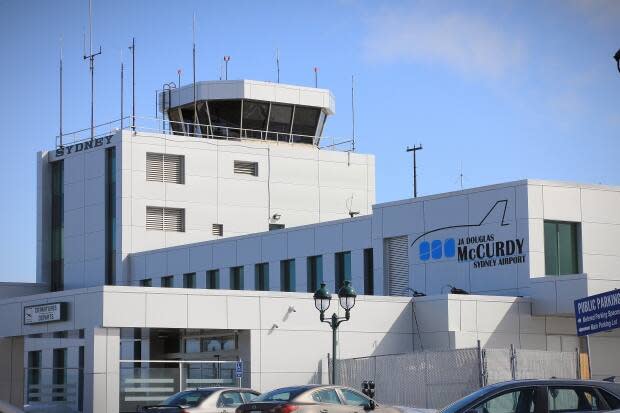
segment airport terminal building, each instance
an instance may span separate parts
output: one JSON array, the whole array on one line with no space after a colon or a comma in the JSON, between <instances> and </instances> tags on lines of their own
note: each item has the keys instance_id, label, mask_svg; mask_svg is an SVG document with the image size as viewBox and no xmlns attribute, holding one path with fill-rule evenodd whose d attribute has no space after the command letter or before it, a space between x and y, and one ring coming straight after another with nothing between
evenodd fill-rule
<instances>
[{"instance_id":1,"label":"airport terminal building","mask_svg":"<svg viewBox=\"0 0 620 413\"><path fill-rule=\"evenodd\" d=\"M135 411L136 406L156 402L182 388L219 384L245 385L261 391L285 385L328 381L326 360L331 348L331 329L320 321L311 295L323 281L334 294L348 280L359 294L350 319L338 332L338 357L358 357L436 349L482 347L578 351L584 355L593 377L620 375L620 330L583 337L576 336L573 300L620 287L620 187L524 180L379 204L375 203L374 156L350 151L347 143L322 137L324 124L335 111L335 100L328 90L246 80L198 82L195 101L191 85L161 93L158 105L163 119L140 119L98 128L93 135L68 135L51 150L37 153L37 284L0 284L0 397L16 404L67 403L82 412ZM329 311L342 312L335 299Z\"/></svg>"}]
</instances>

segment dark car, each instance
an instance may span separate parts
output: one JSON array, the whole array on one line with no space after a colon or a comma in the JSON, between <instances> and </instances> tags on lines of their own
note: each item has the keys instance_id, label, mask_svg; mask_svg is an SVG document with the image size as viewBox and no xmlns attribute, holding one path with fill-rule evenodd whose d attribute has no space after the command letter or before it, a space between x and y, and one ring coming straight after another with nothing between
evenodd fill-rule
<instances>
[{"instance_id":1,"label":"dark car","mask_svg":"<svg viewBox=\"0 0 620 413\"><path fill-rule=\"evenodd\" d=\"M254 400L260 393L251 389L228 387L211 387L209 388L201 388L183 391L175 394L171 396L160 404L156 405L143 407L141 411L151 413L234 413L235 409L242 404Z\"/></svg>"},{"instance_id":2,"label":"dark car","mask_svg":"<svg viewBox=\"0 0 620 413\"><path fill-rule=\"evenodd\" d=\"M518 380L499 383L487 386L443 408L440 413L567 413L608 411L620 408L620 384L606 381L549 379L550 380Z\"/></svg>"},{"instance_id":3,"label":"dark car","mask_svg":"<svg viewBox=\"0 0 620 413\"><path fill-rule=\"evenodd\" d=\"M363 413L370 410L374 410L378 413L400 413L397 409L387 406L381 406L373 400L356 390L347 387L327 385L305 385L281 388L263 394L251 402L240 406L236 409L236 413L359 413Z\"/></svg>"}]
</instances>

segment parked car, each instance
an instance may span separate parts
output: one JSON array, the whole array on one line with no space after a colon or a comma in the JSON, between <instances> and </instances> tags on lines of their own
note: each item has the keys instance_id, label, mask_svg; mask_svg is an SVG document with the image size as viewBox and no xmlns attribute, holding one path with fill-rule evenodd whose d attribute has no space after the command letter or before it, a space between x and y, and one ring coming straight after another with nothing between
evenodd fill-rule
<instances>
[{"instance_id":1,"label":"parked car","mask_svg":"<svg viewBox=\"0 0 620 413\"><path fill-rule=\"evenodd\" d=\"M175 394L171 396L160 404L151 406L146 406L142 408L142 412L155 413L234 413L235 409L244 403L250 402L261 394L255 390L244 388L222 387L211 387L209 388L201 388L183 391Z\"/></svg>"},{"instance_id":2,"label":"parked car","mask_svg":"<svg viewBox=\"0 0 620 413\"><path fill-rule=\"evenodd\" d=\"M235 413L358 413L373 410L379 413L399 413L397 409L387 406L381 406L372 399L357 391L347 387L327 385L305 385L280 388L263 394L251 402L238 407Z\"/></svg>"},{"instance_id":3,"label":"parked car","mask_svg":"<svg viewBox=\"0 0 620 413\"><path fill-rule=\"evenodd\" d=\"M443 408L440 413L571 413L604 411L608 413L612 410L620 408L620 384L607 381L551 379L547 380L517 380L489 385Z\"/></svg>"}]
</instances>

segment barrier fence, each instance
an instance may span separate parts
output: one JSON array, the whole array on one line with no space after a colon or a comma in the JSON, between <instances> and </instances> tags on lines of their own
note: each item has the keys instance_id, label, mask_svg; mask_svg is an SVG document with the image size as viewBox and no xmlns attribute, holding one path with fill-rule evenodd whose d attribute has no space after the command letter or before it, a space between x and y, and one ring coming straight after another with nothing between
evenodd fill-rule
<instances>
[{"instance_id":1,"label":"barrier fence","mask_svg":"<svg viewBox=\"0 0 620 413\"><path fill-rule=\"evenodd\" d=\"M337 383L359 389L363 381L370 380L375 381L377 402L393 405L409 406L423 408L441 408L466 395L486 385L513 379L540 378L577 378L579 374L578 352L558 352L516 349L512 347L508 349L486 349L474 348L440 351L423 351L405 354L378 356L338 360Z\"/></svg>"}]
</instances>

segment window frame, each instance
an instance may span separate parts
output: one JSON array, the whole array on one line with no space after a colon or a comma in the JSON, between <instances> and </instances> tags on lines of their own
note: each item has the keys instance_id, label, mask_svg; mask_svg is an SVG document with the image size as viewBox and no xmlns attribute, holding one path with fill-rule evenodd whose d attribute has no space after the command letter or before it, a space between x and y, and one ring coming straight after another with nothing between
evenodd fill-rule
<instances>
[{"instance_id":1,"label":"window frame","mask_svg":"<svg viewBox=\"0 0 620 413\"><path fill-rule=\"evenodd\" d=\"M545 276L561 276L565 275L578 274L582 272L582 253L581 226L581 222L556 220L543 220L543 240L545 264ZM573 264L575 268L575 273L562 271L561 261L560 238L559 234L560 225L569 225L574 239L574 260ZM551 273L548 269L548 264L547 260L548 256L547 245L547 232L546 230L547 224L552 224L554 228L555 239L556 243L555 248L556 255L554 264L556 268L556 272Z\"/></svg>"},{"instance_id":2,"label":"window frame","mask_svg":"<svg viewBox=\"0 0 620 413\"><path fill-rule=\"evenodd\" d=\"M312 392L311 396L312 400L318 403L322 404L335 405L346 406L336 388L330 388L332 387L328 388L322 388L315 390L317 391ZM339 403L331 403L315 399L314 397L321 393L326 392L330 392L328 391L333 391L339 401Z\"/></svg>"},{"instance_id":3,"label":"window frame","mask_svg":"<svg viewBox=\"0 0 620 413\"><path fill-rule=\"evenodd\" d=\"M544 393L544 403L545 413L559 412L561 413L574 412L578 412L582 411L578 409L572 410L553 410L549 409L549 393L551 388L570 389L580 388L588 390L592 390L592 392L601 402L605 409L591 410L589 412L603 412L613 410L609 405L606 399L596 386L592 385L582 384L555 384L551 385L546 385Z\"/></svg>"},{"instance_id":4,"label":"window frame","mask_svg":"<svg viewBox=\"0 0 620 413\"><path fill-rule=\"evenodd\" d=\"M535 407L534 413L547 413L547 385L529 384L524 384L522 385L518 385L513 387L500 389L492 392L479 399L473 400L466 405L460 407L460 411L466 412L483 403L493 398L498 397L504 394L524 389L535 388L536 392L535 398L537 403ZM442 410L442 412L446 410L448 406Z\"/></svg>"}]
</instances>

